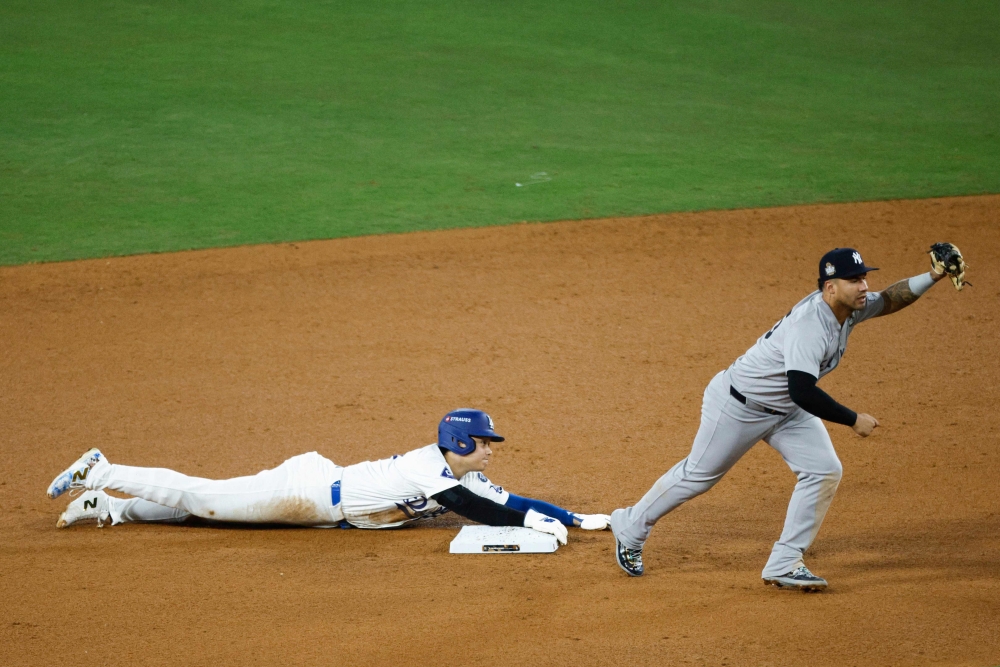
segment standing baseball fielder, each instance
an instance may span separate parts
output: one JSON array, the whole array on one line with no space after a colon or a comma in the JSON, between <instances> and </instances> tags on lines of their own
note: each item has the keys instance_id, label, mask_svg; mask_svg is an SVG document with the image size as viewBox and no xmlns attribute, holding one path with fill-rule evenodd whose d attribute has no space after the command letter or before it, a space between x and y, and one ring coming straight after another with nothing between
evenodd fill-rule
<instances>
[{"instance_id":1,"label":"standing baseball fielder","mask_svg":"<svg viewBox=\"0 0 1000 667\"><path fill-rule=\"evenodd\" d=\"M823 590L828 582L807 570L802 557L816 536L841 479L842 467L822 420L850 426L860 437L867 437L879 423L872 415L850 411L816 386L817 381L838 366L854 326L870 318L891 314L909 305L945 275L950 275L957 289L962 289L966 266L958 249L950 244L934 244L931 253L933 271L895 283L880 293L868 292L867 273L876 269L865 264L859 252L850 248L837 248L825 254L819 264L818 290L803 299L726 370L714 376L704 393L700 427L689 455L664 474L634 506L613 511L610 525L616 538L616 557L619 565L629 576L643 575L642 550L652 528L660 518L683 503L711 488L760 439L776 449L799 479L792 494L780 539L775 543L762 575L765 583L800 590Z\"/></svg>"},{"instance_id":2,"label":"standing baseball fielder","mask_svg":"<svg viewBox=\"0 0 1000 667\"><path fill-rule=\"evenodd\" d=\"M181 522L193 515L208 520L248 523L274 523L318 527L392 528L452 511L473 521L495 526L523 526L554 535L564 545L567 540L567 525L602 531L608 524L609 516L575 514L545 502L511 494L482 474L490 462L491 444L505 440L495 432L492 419L481 410L461 409L448 413L439 423L438 442L391 458L341 467L315 452L293 457L275 468L252 476L223 480L194 478L168 469L111 465L100 451L92 448L52 481L47 493L52 499L70 490L87 490L67 507L57 523L59 529L86 520L116 524L131 522ZM119 491L135 497L127 499L112 498L103 489Z\"/></svg>"}]
</instances>

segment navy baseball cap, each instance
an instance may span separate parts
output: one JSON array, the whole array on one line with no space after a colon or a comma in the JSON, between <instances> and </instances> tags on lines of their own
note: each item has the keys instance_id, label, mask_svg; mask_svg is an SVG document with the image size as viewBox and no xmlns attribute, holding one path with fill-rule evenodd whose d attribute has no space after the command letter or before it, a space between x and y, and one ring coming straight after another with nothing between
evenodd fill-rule
<instances>
[{"instance_id":1,"label":"navy baseball cap","mask_svg":"<svg viewBox=\"0 0 1000 667\"><path fill-rule=\"evenodd\" d=\"M876 267L867 266L858 251L852 248L836 248L824 254L819 263L819 280L821 284L826 280L837 278L846 278L877 270Z\"/></svg>"}]
</instances>

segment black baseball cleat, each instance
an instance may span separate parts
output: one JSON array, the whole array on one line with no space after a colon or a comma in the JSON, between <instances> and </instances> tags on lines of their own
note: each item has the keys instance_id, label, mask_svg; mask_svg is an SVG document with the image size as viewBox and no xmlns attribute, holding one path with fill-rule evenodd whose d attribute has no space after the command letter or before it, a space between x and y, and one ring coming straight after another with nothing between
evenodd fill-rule
<instances>
[{"instance_id":1,"label":"black baseball cleat","mask_svg":"<svg viewBox=\"0 0 1000 667\"><path fill-rule=\"evenodd\" d=\"M632 549L623 545L616 537L616 560L620 568L630 576L636 577L642 576L644 571L642 559L642 549Z\"/></svg>"},{"instance_id":2,"label":"black baseball cleat","mask_svg":"<svg viewBox=\"0 0 1000 667\"><path fill-rule=\"evenodd\" d=\"M824 579L813 574L809 569L802 565L794 570L781 576L773 577L764 577L763 580L766 585L772 585L783 589L798 590L806 592L816 592L825 590L828 586L828 582Z\"/></svg>"}]
</instances>

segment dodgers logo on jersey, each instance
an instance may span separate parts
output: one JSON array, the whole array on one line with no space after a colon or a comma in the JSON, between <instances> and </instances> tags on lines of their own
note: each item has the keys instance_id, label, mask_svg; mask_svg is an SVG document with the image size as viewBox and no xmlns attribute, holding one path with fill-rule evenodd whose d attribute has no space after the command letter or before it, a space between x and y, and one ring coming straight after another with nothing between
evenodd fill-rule
<instances>
[{"instance_id":1,"label":"dodgers logo on jersey","mask_svg":"<svg viewBox=\"0 0 1000 667\"><path fill-rule=\"evenodd\" d=\"M445 467L442 472L440 476L451 479L456 479L453 474L449 467Z\"/></svg>"},{"instance_id":2,"label":"dodgers logo on jersey","mask_svg":"<svg viewBox=\"0 0 1000 667\"><path fill-rule=\"evenodd\" d=\"M852 255L852 257L857 264L863 264L863 262L861 256L859 252L855 251Z\"/></svg>"},{"instance_id":3,"label":"dodgers logo on jersey","mask_svg":"<svg viewBox=\"0 0 1000 667\"><path fill-rule=\"evenodd\" d=\"M429 502L427 498L423 496L416 497L403 500L402 503L395 503L397 508L406 516L408 520L419 519L428 519L438 516L447 512L447 508L439 506L433 509L428 509Z\"/></svg>"},{"instance_id":4,"label":"dodgers logo on jersey","mask_svg":"<svg viewBox=\"0 0 1000 667\"><path fill-rule=\"evenodd\" d=\"M419 517L421 513L427 506L428 502L426 497L420 496L403 500L402 503L395 503L397 508L399 509L410 519Z\"/></svg>"}]
</instances>

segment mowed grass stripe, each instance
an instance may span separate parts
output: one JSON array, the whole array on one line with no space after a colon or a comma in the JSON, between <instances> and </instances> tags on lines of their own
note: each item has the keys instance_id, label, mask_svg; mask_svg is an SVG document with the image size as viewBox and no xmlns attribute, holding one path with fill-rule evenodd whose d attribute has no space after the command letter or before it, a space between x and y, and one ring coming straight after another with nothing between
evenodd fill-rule
<instances>
[{"instance_id":1,"label":"mowed grass stripe","mask_svg":"<svg viewBox=\"0 0 1000 667\"><path fill-rule=\"evenodd\" d=\"M768 2L617 3L561 2L166 2L154 3L41 1L0 4L0 260L1 264L510 222L802 203L1000 192L1000 13L988 2Z\"/></svg>"}]
</instances>

